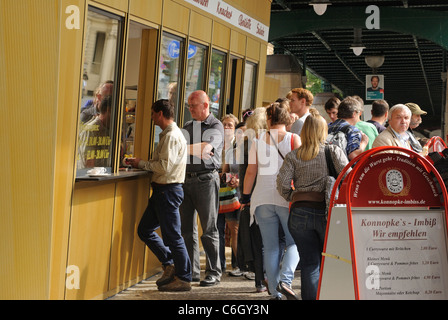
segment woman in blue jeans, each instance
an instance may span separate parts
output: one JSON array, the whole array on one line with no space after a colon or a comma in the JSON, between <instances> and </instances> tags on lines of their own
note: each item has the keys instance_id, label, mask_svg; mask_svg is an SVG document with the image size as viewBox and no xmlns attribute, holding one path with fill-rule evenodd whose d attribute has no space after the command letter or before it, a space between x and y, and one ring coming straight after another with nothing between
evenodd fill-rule
<instances>
[{"instance_id":1,"label":"woman in blue jeans","mask_svg":"<svg viewBox=\"0 0 448 320\"><path fill-rule=\"evenodd\" d=\"M269 131L260 133L252 142L249 153L249 161L244 181L244 188L240 203L245 205L250 201L250 210L252 221L254 215L260 229L264 251L264 265L266 272L269 290L273 299L281 299L283 294L289 299L298 299L291 287L294 273L299 261L299 255L295 243L288 230L287 224L289 213L289 202L283 199L276 190L276 179L278 172L287 153L300 146L300 137L285 130L290 121L288 99L278 103L274 103L266 108L267 126ZM280 245L279 228L282 227L285 235L286 248L283 252L283 246ZM250 196L254 183L255 187Z\"/></svg>"},{"instance_id":2,"label":"woman in blue jeans","mask_svg":"<svg viewBox=\"0 0 448 320\"><path fill-rule=\"evenodd\" d=\"M325 142L328 131L326 120L314 109L310 109L310 114L305 121L301 132L302 146L295 152L287 154L277 177L277 189L284 199L292 202L288 225L289 232L294 239L298 249L301 261L301 293L303 301L316 299L320 272L321 254L323 250L327 221L326 216L325 193L326 180L329 175L325 155ZM336 145L329 145L332 160L337 173L340 173L349 162L343 150ZM291 180L294 180L294 192L291 187Z\"/></svg>"}]
</instances>

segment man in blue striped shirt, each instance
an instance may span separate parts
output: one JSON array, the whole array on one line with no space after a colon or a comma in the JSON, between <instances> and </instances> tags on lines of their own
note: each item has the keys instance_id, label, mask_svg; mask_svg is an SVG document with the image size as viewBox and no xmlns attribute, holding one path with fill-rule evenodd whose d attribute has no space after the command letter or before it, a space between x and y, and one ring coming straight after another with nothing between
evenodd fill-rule
<instances>
[{"instance_id":1,"label":"man in blue striped shirt","mask_svg":"<svg viewBox=\"0 0 448 320\"><path fill-rule=\"evenodd\" d=\"M338 109L338 119L329 125L328 134L334 134L340 131L344 131L346 136L347 144L345 150L347 156L350 161L364 151L367 145L369 140L367 136L363 133L355 126L357 121L356 117L356 113L359 113L358 107L358 102L355 98L351 97L347 97L339 104Z\"/></svg>"}]
</instances>

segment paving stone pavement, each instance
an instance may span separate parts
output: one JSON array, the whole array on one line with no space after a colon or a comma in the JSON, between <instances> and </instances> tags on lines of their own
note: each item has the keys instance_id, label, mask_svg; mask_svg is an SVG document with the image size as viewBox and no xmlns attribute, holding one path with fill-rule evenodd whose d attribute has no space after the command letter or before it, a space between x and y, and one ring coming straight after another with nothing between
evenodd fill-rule
<instances>
[{"instance_id":1,"label":"paving stone pavement","mask_svg":"<svg viewBox=\"0 0 448 320\"><path fill-rule=\"evenodd\" d=\"M233 277L226 274L221 278L220 284L212 287L200 287L198 282L192 283L192 290L188 292L162 292L157 289L156 280L162 275L160 273L129 288L108 299L111 300L269 300L270 298L267 292L257 293L253 280L248 280L244 277ZM300 296L300 271L297 271L293 284L293 290Z\"/></svg>"},{"instance_id":2,"label":"paving stone pavement","mask_svg":"<svg viewBox=\"0 0 448 320\"><path fill-rule=\"evenodd\" d=\"M224 273L219 284L211 287L200 287L198 282L192 282L192 291L186 292L160 292L157 288L156 282L163 273L162 272L145 280L109 298L108 300L269 300L270 298L267 292L257 293L256 290L254 280L249 280L244 277L237 277L229 276L228 272ZM300 296L300 271L298 270L295 274L292 287L295 292ZM230 261L230 255L227 251L227 261ZM201 279L205 278L203 270L201 273ZM226 270L231 270L230 265ZM202 270L205 268L202 265Z\"/></svg>"}]
</instances>

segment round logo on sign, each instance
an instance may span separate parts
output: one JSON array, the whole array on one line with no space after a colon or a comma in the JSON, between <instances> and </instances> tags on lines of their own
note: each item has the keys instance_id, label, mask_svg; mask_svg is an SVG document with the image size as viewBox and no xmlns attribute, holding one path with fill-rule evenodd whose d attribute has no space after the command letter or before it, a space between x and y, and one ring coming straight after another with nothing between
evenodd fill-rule
<instances>
[{"instance_id":1,"label":"round logo on sign","mask_svg":"<svg viewBox=\"0 0 448 320\"><path fill-rule=\"evenodd\" d=\"M392 169L393 170L389 170L386 174L386 185L388 190L394 194L399 193L403 190L404 186L403 176L402 175L400 171Z\"/></svg>"}]
</instances>

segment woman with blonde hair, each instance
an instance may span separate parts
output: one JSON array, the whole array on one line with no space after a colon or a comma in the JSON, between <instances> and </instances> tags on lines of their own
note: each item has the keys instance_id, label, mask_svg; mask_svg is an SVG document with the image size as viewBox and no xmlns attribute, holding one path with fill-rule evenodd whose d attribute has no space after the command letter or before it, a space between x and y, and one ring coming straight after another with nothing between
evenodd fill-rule
<instances>
[{"instance_id":1,"label":"woman with blonde hair","mask_svg":"<svg viewBox=\"0 0 448 320\"><path fill-rule=\"evenodd\" d=\"M323 248L326 231L326 215L325 192L327 178L330 174L327 165L325 153L325 147L329 148L331 158L338 175L349 162L344 152L339 146L326 144L325 140L328 132L327 124L324 118L314 109L310 109L310 114L305 121L301 133L302 144L298 150L287 154L277 177L277 189L284 199L292 202L288 224L288 228L297 246L301 260L301 294L303 300L311 300L316 298L319 278L321 255ZM294 180L294 191L291 191L291 180Z\"/></svg>"},{"instance_id":2,"label":"woman with blonde hair","mask_svg":"<svg viewBox=\"0 0 448 320\"><path fill-rule=\"evenodd\" d=\"M248 279L254 278L256 288L257 292L265 292L267 289L263 282L265 278L264 274L263 259L263 248L261 236L258 224L255 222L251 223L250 206L241 207L238 236L238 262L240 269L244 272L244 276ZM240 139L237 139L237 159L239 162L239 189L241 195L244 189L244 181L246 172L248 165L249 150L254 138L267 130L266 108L262 107L257 107L248 114L246 110L245 124L241 129L241 134Z\"/></svg>"},{"instance_id":3,"label":"woman with blonde hair","mask_svg":"<svg viewBox=\"0 0 448 320\"><path fill-rule=\"evenodd\" d=\"M283 162L283 158L292 150L300 147L300 137L295 134L286 131L286 126L290 124L289 107L289 101L275 102L266 108L267 123L268 131L262 132L254 140L249 152L249 161L244 182L243 194L240 202L245 205L250 202L250 214L255 217L260 229L264 251L264 263L270 292L273 299L281 299L283 293L289 299L298 299L291 287L295 270L299 261L299 257L296 245L288 230L287 224L289 213L289 202L283 199L278 192L275 192L277 173ZM282 252L279 239L279 228L280 224L285 232L286 250ZM250 195L256 179L256 184L251 196Z\"/></svg>"}]
</instances>

